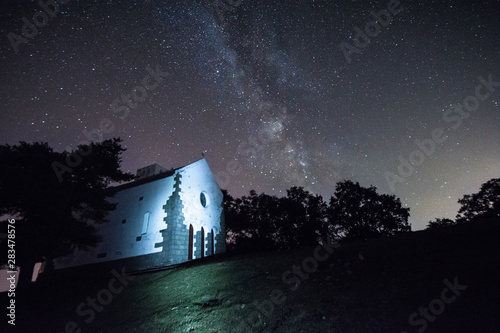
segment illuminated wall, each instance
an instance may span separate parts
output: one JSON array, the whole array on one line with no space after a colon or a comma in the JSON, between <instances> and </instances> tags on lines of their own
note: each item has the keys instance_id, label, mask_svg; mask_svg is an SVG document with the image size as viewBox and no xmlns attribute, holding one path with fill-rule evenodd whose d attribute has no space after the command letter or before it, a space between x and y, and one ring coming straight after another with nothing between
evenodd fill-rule
<instances>
[{"instance_id":1,"label":"illuminated wall","mask_svg":"<svg viewBox=\"0 0 500 333\"><path fill-rule=\"evenodd\" d=\"M109 200L117 203L117 208L108 215L109 222L98 225L102 239L100 244L89 252L77 251L71 255L54 260L55 269L119 260L128 260L131 269L144 269L174 264L219 253L226 252L224 217L222 207L223 196L206 161L202 159L187 166L117 187L117 193Z\"/></svg>"}]
</instances>

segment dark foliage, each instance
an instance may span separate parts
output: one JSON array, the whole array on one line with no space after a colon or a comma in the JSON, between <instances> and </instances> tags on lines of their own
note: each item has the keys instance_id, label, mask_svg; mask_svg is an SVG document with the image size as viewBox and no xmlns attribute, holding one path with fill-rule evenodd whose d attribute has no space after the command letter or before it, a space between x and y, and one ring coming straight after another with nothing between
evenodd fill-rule
<instances>
[{"instance_id":1,"label":"dark foliage","mask_svg":"<svg viewBox=\"0 0 500 333\"><path fill-rule=\"evenodd\" d=\"M447 218L446 218L437 218L433 221L430 221L427 226L427 229L434 229L447 227L458 224L456 223L457 222Z\"/></svg>"},{"instance_id":2,"label":"dark foliage","mask_svg":"<svg viewBox=\"0 0 500 333\"><path fill-rule=\"evenodd\" d=\"M330 205L326 204L321 196L312 194L300 187L293 187L288 190L285 197L270 196L263 193L259 195L254 191L250 191L250 195L235 199L224 190L226 222L226 226L228 233L228 250L235 252L246 252L258 250L286 249L314 245L322 238L349 239L369 238L392 235L397 232L410 231L410 226L408 222L409 208L402 208L399 200L393 196L377 194L375 187L365 188L348 181L337 184L335 195L330 201Z\"/></svg>"},{"instance_id":3,"label":"dark foliage","mask_svg":"<svg viewBox=\"0 0 500 333\"><path fill-rule=\"evenodd\" d=\"M16 218L16 264L30 263L42 257L54 258L72 253L76 249L87 249L97 244L99 239L92 221L103 222L108 211L113 210L116 206L106 201L107 189L110 183L124 181L132 179L132 175L123 172L119 169L121 161L120 156L125 149L121 147L121 139L114 139L78 146L79 155L66 152L56 152L46 143L31 143L21 142L17 145L0 145L0 216ZM57 176L53 168L54 164L66 166L61 178ZM67 167L76 157L81 157L71 168Z\"/></svg>"},{"instance_id":4,"label":"dark foliage","mask_svg":"<svg viewBox=\"0 0 500 333\"><path fill-rule=\"evenodd\" d=\"M246 252L253 250L261 250L282 249L316 244L318 239L326 229L325 219L326 213L326 206L321 197L312 195L300 187L293 187L287 191L287 196L281 198L264 194L258 195L254 190L250 191L250 195L235 199L225 192L226 226L228 233L228 250Z\"/></svg>"},{"instance_id":5,"label":"dark foliage","mask_svg":"<svg viewBox=\"0 0 500 333\"><path fill-rule=\"evenodd\" d=\"M458 203L462 205L456 217L458 223L471 221L478 217L500 217L500 178L494 178L481 185L480 192L469 195L464 195L463 198L458 200Z\"/></svg>"},{"instance_id":6,"label":"dark foliage","mask_svg":"<svg viewBox=\"0 0 500 333\"><path fill-rule=\"evenodd\" d=\"M336 237L344 239L366 239L393 235L398 232L402 232L411 231L411 227L408 222L409 212L409 208L403 208L399 199L392 195L382 194L378 194L375 187L364 188L357 183L348 180L337 183L335 192L330 201L329 213L330 217L330 221L336 225Z\"/></svg>"}]
</instances>

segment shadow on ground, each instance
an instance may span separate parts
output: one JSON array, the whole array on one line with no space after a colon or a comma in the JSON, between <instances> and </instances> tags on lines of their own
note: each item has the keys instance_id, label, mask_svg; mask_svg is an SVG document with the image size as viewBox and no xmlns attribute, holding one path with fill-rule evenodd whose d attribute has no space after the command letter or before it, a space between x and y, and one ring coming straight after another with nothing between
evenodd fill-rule
<instances>
[{"instance_id":1,"label":"shadow on ground","mask_svg":"<svg viewBox=\"0 0 500 333\"><path fill-rule=\"evenodd\" d=\"M330 253L324 248L306 248L282 252L255 253L240 256L211 259L173 269L130 276L122 272L122 266L101 274L42 283L16 294L17 313L16 332L117 332L334 332L496 332L500 326L499 286L500 248L500 221L483 221L441 230L418 231L389 238L340 245ZM2 294L2 304L7 304L6 294Z\"/></svg>"}]
</instances>

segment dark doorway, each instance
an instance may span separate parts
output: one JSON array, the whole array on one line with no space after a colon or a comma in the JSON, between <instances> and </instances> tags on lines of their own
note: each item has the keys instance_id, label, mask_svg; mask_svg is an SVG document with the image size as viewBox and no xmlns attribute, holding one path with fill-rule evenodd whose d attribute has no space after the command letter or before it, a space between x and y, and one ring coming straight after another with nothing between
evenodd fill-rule
<instances>
[{"instance_id":1,"label":"dark doorway","mask_svg":"<svg viewBox=\"0 0 500 333\"><path fill-rule=\"evenodd\" d=\"M211 254L213 257L214 253L214 231L215 230L211 229Z\"/></svg>"},{"instance_id":2,"label":"dark doorway","mask_svg":"<svg viewBox=\"0 0 500 333\"><path fill-rule=\"evenodd\" d=\"M189 234L188 251L188 260L192 260L193 258L193 238L194 236L193 231L193 227L190 223L189 230Z\"/></svg>"},{"instance_id":3,"label":"dark doorway","mask_svg":"<svg viewBox=\"0 0 500 333\"><path fill-rule=\"evenodd\" d=\"M202 226L201 231L201 258L204 258L205 246L205 238L204 229Z\"/></svg>"}]
</instances>

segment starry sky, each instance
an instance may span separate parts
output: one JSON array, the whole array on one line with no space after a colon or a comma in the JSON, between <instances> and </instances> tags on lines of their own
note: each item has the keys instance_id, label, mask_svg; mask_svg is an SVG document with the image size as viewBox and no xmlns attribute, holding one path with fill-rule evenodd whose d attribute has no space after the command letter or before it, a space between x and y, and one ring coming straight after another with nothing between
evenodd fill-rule
<instances>
[{"instance_id":1,"label":"starry sky","mask_svg":"<svg viewBox=\"0 0 500 333\"><path fill-rule=\"evenodd\" d=\"M458 207L457 200L465 194L478 192L480 184L500 175L500 82L500 1L309 1L261 1L239 0L185 1L64 1L43 11L36 1L6 1L0 4L1 39L0 144L15 144L19 141L45 141L57 151L70 150L89 137L95 140L122 137L125 147L122 168L131 172L155 162L169 169L192 163L204 155L220 185L234 196L246 195L251 190L282 196L290 186L300 186L329 200L337 182L346 179L377 187L380 193L395 194L410 211L413 230L423 229L429 220L439 217L455 218Z\"/></svg>"}]
</instances>

